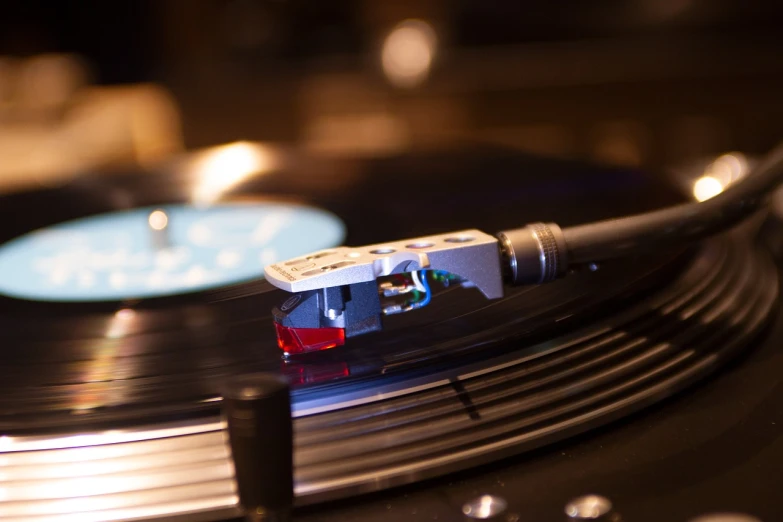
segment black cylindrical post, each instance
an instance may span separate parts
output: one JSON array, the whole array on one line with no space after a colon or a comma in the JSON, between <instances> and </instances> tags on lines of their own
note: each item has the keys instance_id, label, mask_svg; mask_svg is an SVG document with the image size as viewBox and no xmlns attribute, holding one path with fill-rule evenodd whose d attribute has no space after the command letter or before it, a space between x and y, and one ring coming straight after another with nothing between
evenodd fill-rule
<instances>
[{"instance_id":1,"label":"black cylindrical post","mask_svg":"<svg viewBox=\"0 0 783 522\"><path fill-rule=\"evenodd\" d=\"M274 374L260 373L241 376L234 379L226 386L224 392L223 411L227 422L230 445L235 467L240 500L249 521L284 521L289 519L293 501L293 437L289 385L285 378Z\"/></svg>"}]
</instances>

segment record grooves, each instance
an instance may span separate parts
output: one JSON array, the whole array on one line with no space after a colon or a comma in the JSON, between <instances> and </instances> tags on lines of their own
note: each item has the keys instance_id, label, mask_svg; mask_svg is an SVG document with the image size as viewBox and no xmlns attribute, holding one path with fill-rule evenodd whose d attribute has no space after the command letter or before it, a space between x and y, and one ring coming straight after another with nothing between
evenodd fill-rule
<instances>
[{"instance_id":1,"label":"record grooves","mask_svg":"<svg viewBox=\"0 0 783 522\"><path fill-rule=\"evenodd\" d=\"M297 503L308 504L408 483L500 459L595 428L677 393L742 352L762 332L775 311L778 298L777 271L768 253L754 245L746 232L725 235L685 251L657 253L588 270L551 285L510 290L504 299L488 302L475 289L440 285L427 309L386 318L384 331L354 338L345 346L307 357L282 358L275 344L269 311L285 294L260 281L178 296L120 302L64 304L0 299L0 324L11 343L0 358L0 423L3 458L12 472L0 481L6 496L2 509L21 520L87 510L105 517L158 516L198 512L204 521L237 513L233 474L219 416L219 387L233 375L258 370L282 372L292 380L295 421L295 466ZM306 203L335 212L347 221L348 237L364 242L459 228L468 217L489 231L526 221L525 211L543 219L561 211L561 223L621 214L629 193L645 194L650 207L677 200L679 196L639 173L607 173L627 180L623 185L584 182L585 168L501 154L469 154L461 161L450 156L445 167L434 157L323 163L282 152L284 168L239 186L231 197L246 200L299 198ZM509 172L547 169L552 175L546 186L499 197L492 213L456 212L433 196L446 190L445 181L428 180L420 192L406 193L407 215L395 201L377 201L379 173L400 172L401 187L420 178L422 169L451 172L449 191L463 195L488 164L497 167L486 175L508 180ZM124 193L130 207L181 199L187 176L176 170L141 180L131 175L84 180L61 191L63 197L99 186L101 193ZM89 496L74 509L69 481L77 461L90 461ZM573 204L556 209L536 200L553 178L564 184L563 199ZM592 191L609 202L598 216L585 191ZM29 203L35 193L4 198L11 206ZM326 172L339 173L333 183L305 181ZM362 225L355 216L378 216L376 229ZM349 201L375 203L345 211ZM66 218L53 210L51 223ZM520 199L530 207L519 212ZM94 208L113 206L105 200Z\"/></svg>"},{"instance_id":2,"label":"record grooves","mask_svg":"<svg viewBox=\"0 0 783 522\"><path fill-rule=\"evenodd\" d=\"M425 389L386 400L300 417L296 421L296 474L298 502L308 503L407 482L459 469L521 451L600 425L670 395L719 367L762 331L777 301L777 285L760 284L747 273L757 271L774 280L776 275L770 259L757 250L738 248L729 240L720 240L706 246L687 272L669 287L651 296L634 309L608 317L596 326L546 343L546 349L535 345L487 362L481 370L475 367L440 376ZM45 447L81 446L87 441L96 466L105 466L104 480L117 475L122 485L145 484L135 503L173 486L187 499L213 500L210 510L230 507L231 475L219 422L203 420L201 424L190 422L166 429L142 427L113 435L84 435L59 439L18 436L6 458L11 466L42 487L54 487L70 460L84 456L85 447L45 451ZM459 380L476 412L472 416L450 383ZM173 506L156 503L147 507L165 511ZM118 493L106 491L104 501L111 503ZM140 466L127 464L130 457Z\"/></svg>"}]
</instances>

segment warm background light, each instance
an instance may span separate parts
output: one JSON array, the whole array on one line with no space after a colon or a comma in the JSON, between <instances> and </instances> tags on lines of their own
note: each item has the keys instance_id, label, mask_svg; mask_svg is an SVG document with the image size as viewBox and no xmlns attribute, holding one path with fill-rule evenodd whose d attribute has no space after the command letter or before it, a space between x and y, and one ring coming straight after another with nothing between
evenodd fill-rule
<instances>
[{"instance_id":1,"label":"warm background light","mask_svg":"<svg viewBox=\"0 0 783 522\"><path fill-rule=\"evenodd\" d=\"M399 87L413 87L422 83L427 77L431 68L435 53L437 40L433 28L427 23L421 20L405 20L396 26L389 34L383 43L381 60L384 72L391 83Z\"/></svg>"},{"instance_id":2,"label":"warm background light","mask_svg":"<svg viewBox=\"0 0 783 522\"><path fill-rule=\"evenodd\" d=\"M273 164L271 152L261 145L244 142L237 142L205 151L195 167L196 183L192 197L193 202L197 205L207 205L215 203L227 191L249 177L255 174L260 174L269 170Z\"/></svg>"},{"instance_id":3,"label":"warm background light","mask_svg":"<svg viewBox=\"0 0 783 522\"><path fill-rule=\"evenodd\" d=\"M721 193L724 187L720 181L711 176L701 176L694 184L693 193L696 200L701 202L711 198Z\"/></svg>"},{"instance_id":4,"label":"warm background light","mask_svg":"<svg viewBox=\"0 0 783 522\"><path fill-rule=\"evenodd\" d=\"M721 193L724 189L744 176L747 172L748 168L748 164L747 160L743 154L734 151L733 153L723 154L710 163L704 171L703 175L694 182L693 191L693 195L696 200L701 202L711 198Z\"/></svg>"}]
</instances>

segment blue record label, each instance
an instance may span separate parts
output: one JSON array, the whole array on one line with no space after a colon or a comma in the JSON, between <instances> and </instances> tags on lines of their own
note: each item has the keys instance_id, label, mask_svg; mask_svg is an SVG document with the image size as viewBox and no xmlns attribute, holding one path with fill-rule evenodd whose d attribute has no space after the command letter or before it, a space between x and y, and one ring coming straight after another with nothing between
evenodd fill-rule
<instances>
[{"instance_id":1,"label":"blue record label","mask_svg":"<svg viewBox=\"0 0 783 522\"><path fill-rule=\"evenodd\" d=\"M256 204L226 204L204 208L182 205L144 208L93 216L60 224L29 233L0 246L0 293L17 298L47 301L100 301L160 297L210 289L261 278L265 265L314 251L339 245L344 238L345 226L338 217L326 211L304 206L275 203Z\"/></svg>"}]
</instances>

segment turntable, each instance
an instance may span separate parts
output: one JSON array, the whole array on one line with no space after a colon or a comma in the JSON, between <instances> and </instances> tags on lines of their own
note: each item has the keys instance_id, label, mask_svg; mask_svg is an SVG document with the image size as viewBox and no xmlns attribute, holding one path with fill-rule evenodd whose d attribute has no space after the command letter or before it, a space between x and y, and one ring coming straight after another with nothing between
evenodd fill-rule
<instances>
[{"instance_id":1,"label":"turntable","mask_svg":"<svg viewBox=\"0 0 783 522\"><path fill-rule=\"evenodd\" d=\"M659 227L673 211L652 212L645 226L614 220L613 229L578 225L666 207L689 212L695 207L674 187L641 171L603 168L482 148L375 159L317 157L266 145L242 143L186 155L148 171L84 174L67 185L0 197L6 218L0 228L0 322L4 331L0 388L0 513L4 520L223 520L242 515L236 476L241 456L230 448L225 419L226 388L257 372L283 376L290 387L295 520L534 520L597 519L639 522L663 520L777 520L776 481L783 464L780 333L776 217L763 214L761 192L773 160L726 193L741 193L739 205L700 204L710 215L690 213L679 226ZM506 234L506 249L484 233L512 229L532 221L553 224ZM286 447L273 437L258 451L272 464ZM374 256L372 277L360 274L364 254ZM502 265L507 280L529 284L501 289ZM753 213L729 232L713 233ZM524 252L532 237L541 251ZM497 274L481 260L494 258ZM349 295L328 291L350 285ZM269 433L286 427L270 422ZM566 243L572 258L561 257Z\"/></svg>"}]
</instances>

